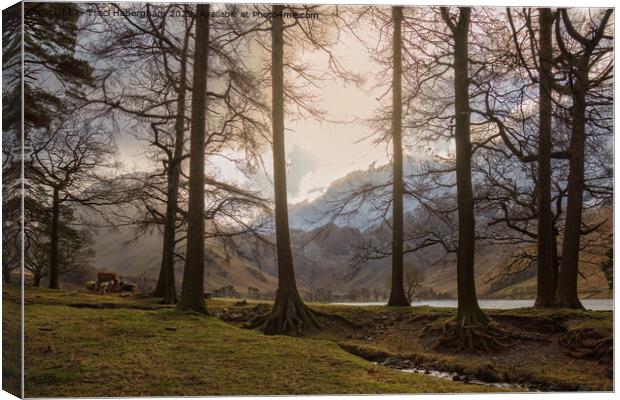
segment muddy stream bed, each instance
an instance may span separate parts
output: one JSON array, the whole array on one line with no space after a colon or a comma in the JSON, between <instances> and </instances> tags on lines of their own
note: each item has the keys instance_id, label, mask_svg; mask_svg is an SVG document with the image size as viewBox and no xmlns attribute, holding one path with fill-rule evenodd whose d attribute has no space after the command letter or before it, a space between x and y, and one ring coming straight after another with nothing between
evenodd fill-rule
<instances>
[{"instance_id":1,"label":"muddy stream bed","mask_svg":"<svg viewBox=\"0 0 620 400\"><path fill-rule=\"evenodd\" d=\"M376 364L384 366L405 373L424 375L452 381L460 381L467 384L474 384L505 389L514 389L517 391L552 391L552 388L542 388L540 384L529 382L516 383L512 382L502 382L491 377L491 381L482 378L478 376L474 376L465 374L460 374L455 371L442 371L415 364L412 361L390 358L373 362Z\"/></svg>"}]
</instances>

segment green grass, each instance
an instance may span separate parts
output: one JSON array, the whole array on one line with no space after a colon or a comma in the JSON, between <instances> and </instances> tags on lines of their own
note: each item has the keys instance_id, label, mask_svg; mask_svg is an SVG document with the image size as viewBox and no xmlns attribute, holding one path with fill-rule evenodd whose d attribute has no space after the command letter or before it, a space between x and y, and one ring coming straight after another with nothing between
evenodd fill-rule
<instances>
[{"instance_id":1,"label":"green grass","mask_svg":"<svg viewBox=\"0 0 620 400\"><path fill-rule=\"evenodd\" d=\"M177 312L174 307L161 305L148 296L132 295L125 297L29 288L26 292L26 395L34 397L55 396L230 395L397 393L428 393L488 391L492 388L404 373L373 364L352 354L358 354L369 359L386 356L416 360L427 365L469 374L491 365L514 381L540 382L554 388L580 388L584 390L611 390L613 382L608 376L605 367L595 361L571 358L556 344L520 343L518 347L482 356L431 350L421 331L427 323L454 316L454 309L427 307L402 308L342 306L311 304L314 309L340 316L354 325L324 320L322 331L303 338L276 336L269 337L211 317ZM611 334L612 312L517 309L487 311L492 318L511 317L519 318L513 328L525 323L540 325L552 321L572 330L591 329ZM238 300L214 299L208 301L208 307L215 311L252 309L258 302L248 301L246 305L234 305Z\"/></svg>"},{"instance_id":2,"label":"green grass","mask_svg":"<svg viewBox=\"0 0 620 400\"><path fill-rule=\"evenodd\" d=\"M21 316L20 291L18 287L11 287L7 290L8 285L3 283L2 320L2 389L17 396L21 396Z\"/></svg>"},{"instance_id":3,"label":"green grass","mask_svg":"<svg viewBox=\"0 0 620 400\"><path fill-rule=\"evenodd\" d=\"M521 341L510 347L488 354L472 354L432 349L433 337L424 336L424 328L429 324L442 325L445 320L455 316L456 309L425 306L405 308L391 308L383 306L371 306L363 307L309 303L311 307L322 312L340 316L356 326L324 321L323 329L311 337L336 341L352 352L369 359L376 359L388 357L413 360L436 369L454 371L465 375L475 374L491 365L509 380L515 382L531 382L553 390L584 390L609 391L613 389L613 380L610 375L611 365L607 363L600 363L596 360L570 357L557 341L564 333L559 331L551 335L551 343ZM554 327L562 327L568 332L581 330L598 332L602 336L613 336L613 312L607 311L556 309L519 308L507 310L485 310L488 316L506 328L522 333L541 332ZM211 309L225 308L236 310L253 307L256 303L249 301L247 306L237 307L232 300L216 299L208 303Z\"/></svg>"},{"instance_id":4,"label":"green grass","mask_svg":"<svg viewBox=\"0 0 620 400\"><path fill-rule=\"evenodd\" d=\"M421 393L490 391L491 388L405 373L382 367L345 352L332 340L320 338L295 338L280 336L265 336L258 332L236 327L214 318L190 313L181 313L169 307L160 306L150 299L137 297L102 296L28 288L26 296L26 364L25 388L27 397L99 396L224 395L399 393ZM104 303L106 308L94 308Z\"/></svg>"},{"instance_id":5,"label":"green grass","mask_svg":"<svg viewBox=\"0 0 620 400\"><path fill-rule=\"evenodd\" d=\"M608 391L613 390L613 381L609 372L612 365L594 360L570 357L557 341L565 333L559 332L551 334L551 343L521 341L511 347L488 354L471 354L437 350L432 348L433 337L426 337L423 331L427 324L441 325L447 319L455 316L455 309L435 308L426 306L405 308L333 306L324 305L314 307L326 312L336 314L359 325L365 333L359 336L360 329L347 329L339 325L328 326L316 336L339 341L351 351L369 358L387 357L416 360L443 370L447 369L464 374L472 374L491 365L512 381L532 382L557 390L585 390ZM581 310L520 308L509 310L484 310L491 318L504 324L512 319L506 327L514 331L526 333L548 328L555 324L564 328L568 332L580 330L596 331L603 337L613 335L613 313L609 311L589 311ZM385 325L377 332L377 325ZM419 318L414 321L407 321L413 317Z\"/></svg>"}]
</instances>

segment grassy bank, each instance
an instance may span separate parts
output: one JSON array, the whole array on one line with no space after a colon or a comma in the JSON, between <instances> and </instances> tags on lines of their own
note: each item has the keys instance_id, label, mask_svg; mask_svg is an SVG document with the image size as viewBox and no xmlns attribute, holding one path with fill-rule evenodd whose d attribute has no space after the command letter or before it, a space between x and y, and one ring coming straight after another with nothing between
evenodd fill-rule
<instances>
[{"instance_id":1,"label":"grassy bank","mask_svg":"<svg viewBox=\"0 0 620 400\"><path fill-rule=\"evenodd\" d=\"M321 310L327 310L355 323L355 328L336 322L326 322L324 330L314 336L334 339L352 352L368 359L392 358L402 360L409 360L440 370L455 371L461 374L511 382L532 384L542 390L557 390L562 391L583 390L606 391L613 390L613 367L611 357L600 357L578 354L562 344L576 338L585 350L599 339L613 337L612 311L539 310L530 308L507 310L492 310L487 312L494 322L515 336L504 342L505 346L490 353L474 354L466 352L456 352L438 347L438 333L444 321L455 316L455 310L426 307L417 307L407 310L391 310L386 307L373 307L369 308L343 307L334 308L318 306Z\"/></svg>"},{"instance_id":2,"label":"grassy bank","mask_svg":"<svg viewBox=\"0 0 620 400\"><path fill-rule=\"evenodd\" d=\"M80 293L28 288L26 295L26 395L30 397L89 396L198 395L348 393L420 393L487 391L491 388L400 372L374 364L343 350L336 341L328 337L294 338L279 336L267 337L258 332L240 328L214 317L206 317L190 313L179 313L148 298L138 296L122 297L110 295L102 296ZM215 309L228 306L232 303L214 301L209 304Z\"/></svg>"},{"instance_id":3,"label":"grassy bank","mask_svg":"<svg viewBox=\"0 0 620 400\"><path fill-rule=\"evenodd\" d=\"M429 368L492 381L523 383L539 390L573 391L580 390L609 391L613 389L613 374L611 357L601 357L579 354L562 344L567 342L580 344L581 354L600 339L613 337L612 311L544 310L529 308L486 311L493 321L514 336L502 343L506 346L489 353L459 352L438 347L442 324L455 315L455 309L430 307L390 308L379 306L356 307L314 304L312 308L338 318L322 318L323 329L319 332L311 333L310 337L334 341L349 352L369 360L386 361L393 365L405 367L412 364ZM233 323L242 323L244 313L250 312L257 306L251 302L244 306L235 305L232 301L215 300L209 303L214 313Z\"/></svg>"}]
</instances>

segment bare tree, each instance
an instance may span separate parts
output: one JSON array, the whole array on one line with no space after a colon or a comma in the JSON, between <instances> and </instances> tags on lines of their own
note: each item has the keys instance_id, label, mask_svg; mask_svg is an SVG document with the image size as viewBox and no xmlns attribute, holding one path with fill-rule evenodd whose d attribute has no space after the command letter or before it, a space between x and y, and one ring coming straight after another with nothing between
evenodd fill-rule
<instances>
[{"instance_id":1,"label":"bare tree","mask_svg":"<svg viewBox=\"0 0 620 400\"><path fill-rule=\"evenodd\" d=\"M407 264L404 270L404 282L407 299L411 302L415 300L421 289L423 284L424 279L424 275L420 269L411 264Z\"/></svg>"},{"instance_id":2,"label":"bare tree","mask_svg":"<svg viewBox=\"0 0 620 400\"><path fill-rule=\"evenodd\" d=\"M316 105L316 96L315 91L328 73L316 73L302 62L292 57L285 59L285 46L294 49L308 48L322 53L327 57L328 69L333 75L351 80L356 79L341 66L331 49L338 39L338 32L330 22L336 20L333 12L335 8L314 6L285 7L281 6L268 7L255 5L253 11L269 16L247 32L264 48L270 50L270 60L262 60L263 71L270 76L272 100L271 108L273 136L275 220L276 258L279 285L274 306L269 315L256 319L252 325L261 326L265 333L301 334L305 330L319 328L313 312L303 303L296 285L288 222L286 176L286 165L284 145L284 116L291 118L300 116L326 120L326 113ZM287 18L294 15L303 13L309 18ZM318 10L324 11L320 19L313 17L319 15Z\"/></svg>"},{"instance_id":3,"label":"bare tree","mask_svg":"<svg viewBox=\"0 0 620 400\"><path fill-rule=\"evenodd\" d=\"M74 208L70 205L63 205L60 210L58 244L58 275L63 275L76 270L81 266L89 263L94 255L94 251L91 247L93 241L89 230L80 226L80 221ZM32 285L39 287L43 278L50 278L50 251L49 232L50 214L43 209L43 214L29 221L36 226L30 227L26 233L29 240L25 241L24 258L24 268L32 274Z\"/></svg>"},{"instance_id":4,"label":"bare tree","mask_svg":"<svg viewBox=\"0 0 620 400\"><path fill-rule=\"evenodd\" d=\"M67 115L71 115L80 102L79 98L84 89L93 85L92 67L88 61L80 58L76 55L77 41L78 34L83 28L79 22L78 6L74 4L69 5L34 3L23 6L24 17L14 21L7 19L7 30L3 31L3 38L6 42L3 52L3 75L7 82L12 84L12 90L3 91L3 96L9 105L12 101L16 106L3 112L3 121L7 129L16 131L15 142L10 147L14 153L20 146L19 164L24 161L27 169L19 179L30 178L28 171L32 172L29 156L22 153L31 151L30 144L36 142L43 135L53 137L57 134L56 129L67 122ZM41 213L47 207L49 198L39 201L41 196L36 199L29 196L34 193L25 189L23 214L25 218L34 218L25 222L25 227L31 222L36 227ZM50 282L51 287L58 288L58 220L52 217L53 226L50 233L52 237L50 264L52 271ZM45 175L50 179L57 182L72 180L74 176L66 177L73 174L75 170L71 164L65 164L66 171L60 171L65 177ZM25 247L34 236L34 230L24 235ZM50 210L59 209L59 200L52 202ZM55 154L63 153L59 143L55 143ZM18 105L23 101L25 108L22 114ZM48 166L60 159L46 160ZM23 35L19 37L20 27ZM74 161L80 155L74 155ZM27 188L31 183L24 183ZM52 188L47 184L46 189Z\"/></svg>"},{"instance_id":5,"label":"bare tree","mask_svg":"<svg viewBox=\"0 0 620 400\"><path fill-rule=\"evenodd\" d=\"M293 333L299 334L303 329L319 328L313 312L303 303L296 285L288 222L286 178L286 167L284 141L284 27L282 14L284 10L283 5L275 5L271 8L273 13L271 30L272 74L272 113L273 135L273 167L275 199L275 215L278 273L278 287L275 301L272 311L262 324L262 329L266 334Z\"/></svg>"},{"instance_id":6,"label":"bare tree","mask_svg":"<svg viewBox=\"0 0 620 400\"><path fill-rule=\"evenodd\" d=\"M52 125L49 129L31 132L29 141L33 149L25 166L25 180L31 180L41 187L45 187L48 198L44 200L44 204L49 205L50 214L49 233L50 238L49 275L49 288L59 289L61 210L63 204L79 205L92 208L121 201L122 195L112 181L117 164L114 159L115 149L113 137L101 123L79 117L76 112Z\"/></svg>"},{"instance_id":7,"label":"bare tree","mask_svg":"<svg viewBox=\"0 0 620 400\"><path fill-rule=\"evenodd\" d=\"M209 31L209 4L198 4L196 10L196 48L194 54L192 95L192 118L190 142L190 176L186 257L181 296L177 307L182 310L191 310L207 314L204 298L204 253L205 245L204 222L204 159L206 108L207 70Z\"/></svg>"},{"instance_id":8,"label":"bare tree","mask_svg":"<svg viewBox=\"0 0 620 400\"><path fill-rule=\"evenodd\" d=\"M137 21L128 16L121 18L104 18L98 23L106 27L104 38L92 51L113 60L98 91L90 96L91 101L104 105L120 116L130 116L136 123L132 130L137 138L148 143L146 154L155 164L155 170L133 174L125 178L134 193L133 209L117 217L116 225L128 224L136 227L136 235L155 229L162 230L163 237L161 265L158 282L153 294L162 297L164 303L176 303L174 268L178 261L184 261L183 244L187 237L187 194L189 177L182 167L184 161L188 159L185 131L191 120L186 111L192 92L188 82L192 81L191 60L195 45L193 38L194 8L189 5L147 5L147 10L160 12L161 18L148 17ZM268 125L264 121L267 108L262 99L260 79L244 64L243 53L245 33L253 27L227 20L211 22L208 46L211 60L207 74L213 88L206 92L209 124L205 134L205 160L209 163L217 157L224 159L241 172L251 171L261 164L261 154ZM204 181L207 238L216 238L227 246L230 237L244 231L257 233L261 221L241 218L242 213L261 212L269 204L247 188L232 182L225 182L210 172ZM168 17L179 13L185 16L181 19ZM135 65L142 66L134 71Z\"/></svg>"},{"instance_id":9,"label":"bare tree","mask_svg":"<svg viewBox=\"0 0 620 400\"><path fill-rule=\"evenodd\" d=\"M572 99L569 170L568 183L567 218L564 233L558 288L558 306L566 308L583 308L577 294L577 285L580 239L582 232L582 218L585 170L584 172L585 159L584 155L586 140L586 116L588 104L587 97L591 88L611 78L613 67L613 60L608 55L612 49L608 32L608 24L613 10L608 9L590 21L588 34L585 36L576 29L566 9L557 11L555 30L557 43L561 53L562 62L567 70L568 86ZM569 43L564 35L568 35L573 44Z\"/></svg>"},{"instance_id":10,"label":"bare tree","mask_svg":"<svg viewBox=\"0 0 620 400\"><path fill-rule=\"evenodd\" d=\"M392 101L390 107L379 107L378 115L369 121L369 125L375 128L375 144L391 142L392 152L391 169L393 173L389 182L363 184L350 190L332 202L334 206L327 212L330 223L326 225L326 229L338 219L346 219L360 212L364 205L372 207L379 216L376 220L385 219L391 209L390 227L392 236L389 250L377 243L370 248L383 247L380 251L373 253L363 243L358 246L361 250L351 261L352 275L360 271L370 259L390 257L392 262L391 286L388 306L408 306L409 302L405 296L403 278L403 259L405 252L404 201L406 196L411 195L405 188L404 170L403 119L403 108L408 110L411 102L415 101L416 88L406 87L406 92L403 97L403 75L409 86L408 78L403 69L410 73L413 69L412 54L406 47L410 39L403 37L403 26L410 28L403 13L403 8L397 6L388 8L371 6L358 8L351 18L343 17L344 24L368 50L376 63L386 67L386 74L391 72L391 78L388 85L392 92ZM369 43L355 33L357 27L373 24L378 31L380 38L392 36L388 46L381 48L381 38L375 43Z\"/></svg>"},{"instance_id":11,"label":"bare tree","mask_svg":"<svg viewBox=\"0 0 620 400\"><path fill-rule=\"evenodd\" d=\"M392 222L393 226L392 253L392 284L388 306L409 306L410 297L405 296L403 285L403 248L404 232L403 223L404 219L403 212L404 183L403 178L402 119L402 89L401 85L402 65L401 49L402 45L401 30L403 15L402 7L393 6L392 13L394 28L392 49L393 49L392 113L393 173L393 191Z\"/></svg>"},{"instance_id":12,"label":"bare tree","mask_svg":"<svg viewBox=\"0 0 620 400\"><path fill-rule=\"evenodd\" d=\"M477 103L483 107L472 107L472 112L488 121L491 134L477 146L479 155L475 161L475 171L482 180L477 191L478 209L488 214L495 212L488 222L485 235L491 243L517 245L519 249L512 252L513 262L506 264L509 268L496 274L498 278L524 273L533 266L538 266L537 305L541 307L554 307L560 260L557 241L563 232L564 212L567 188L565 160L569 158L570 152L566 150L570 129L570 113L562 69L558 50L553 48L552 34L553 21L548 9L539 9L537 18L535 9L526 8L520 11L507 10L505 16L487 12L480 23L481 33L474 35L474 43L479 49L472 58L479 71L472 82L475 91L485 98ZM592 115L588 144L599 143L587 156L587 163L593 165L586 179L586 189L590 184L599 199L604 191L606 147L599 139L605 130L604 105L599 101L596 116ZM595 233L598 223L584 229L584 232ZM504 17L508 19L507 27Z\"/></svg>"},{"instance_id":13,"label":"bare tree","mask_svg":"<svg viewBox=\"0 0 620 400\"><path fill-rule=\"evenodd\" d=\"M454 56L453 60L455 100L455 127L458 222L457 281L458 300L457 317L457 323L462 326L472 327L488 324L489 320L479 307L476 294L474 271L475 245L475 230L474 201L471 176L471 162L472 146L470 136L469 74L468 65L468 38L471 10L465 7L460 8L456 20L449 12L447 8L442 8L442 17L452 33L454 42Z\"/></svg>"},{"instance_id":14,"label":"bare tree","mask_svg":"<svg viewBox=\"0 0 620 400\"><path fill-rule=\"evenodd\" d=\"M550 9L539 8L539 67L540 71L539 84L539 127L538 150L537 201L538 218L537 223L537 295L535 303L535 307L554 307L557 278L557 271L554 267L553 243L556 239L553 230L551 204L551 158L552 144L551 131L552 127L551 74L553 53L552 48L552 31L553 17Z\"/></svg>"}]
</instances>

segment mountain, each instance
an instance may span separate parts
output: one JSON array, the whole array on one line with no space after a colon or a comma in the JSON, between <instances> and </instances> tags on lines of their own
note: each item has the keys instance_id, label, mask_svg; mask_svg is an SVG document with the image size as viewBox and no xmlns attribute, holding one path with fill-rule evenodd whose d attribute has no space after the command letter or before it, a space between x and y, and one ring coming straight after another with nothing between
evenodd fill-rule
<instances>
[{"instance_id":1,"label":"mountain","mask_svg":"<svg viewBox=\"0 0 620 400\"><path fill-rule=\"evenodd\" d=\"M365 185L381 185L390 181L391 173L385 166L366 170L353 171L343 177L333 181L323 193L315 199L289 205L289 221L291 229L310 231L331 222L327 216L330 211L341 205L348 193ZM378 215L372 208L370 204L360 204L355 203L343 208L343 212L357 211L353 216L337 218L334 223L341 226L348 226L358 229L367 229L373 225L373 221Z\"/></svg>"},{"instance_id":2,"label":"mountain","mask_svg":"<svg viewBox=\"0 0 620 400\"><path fill-rule=\"evenodd\" d=\"M94 244L95 256L92 264L98 269L105 269L115 271L126 277L139 278L147 287L141 287L142 292L150 290L155 283L159 273L161 258L162 236L159 232L143 234L137 237L134 229L124 227L112 230L104 229L98 230L94 236ZM259 289L263 293L275 290L278 280L272 275L264 273L246 260L234 254L227 254L223 246L217 242L207 243L205 274L206 290L211 291L231 284L239 293L246 293L249 286ZM175 272L179 288L183 272L183 262L179 261L175 267Z\"/></svg>"},{"instance_id":3,"label":"mountain","mask_svg":"<svg viewBox=\"0 0 620 400\"><path fill-rule=\"evenodd\" d=\"M354 171L333 182L322 195L313 200L289 206L293 255L298 285L301 291L306 293L318 291L347 296L360 290L386 296L391 270L390 257L368 262L363 268L351 264L360 246L372 236L380 235L384 243L389 243L391 234L387 225L376 218L378 213L367 204L352 204L345 207L345 211L358 211L349 217L338 218L333 221L321 216L330 209L341 204L342 194L366 184L378 185L387 183L391 173L385 168L372 168L365 171ZM274 250L259 246L252 237L237 239L236 252L227 251L220 242L207 243L206 283L207 291L230 285L243 295L250 286L258 289L263 293L275 291L277 284L276 258ZM136 238L133 229L124 227L114 230L100 230L96 232L93 248L96 252L94 266L98 269L111 269L129 277L144 278L151 286L159 274L162 238L159 233L144 234ZM476 256L476 279L479 296L495 297L532 298L535 294L536 281L534 265L517 274L501 277L514 251L522 251L523 247L489 246L478 245ZM405 256L405 264L419 269L424 277L423 287L429 295L456 296L456 266L454 254L447 255L438 245ZM588 246L583 253L579 286L585 296L607 296L611 294L599 266L603 261L607 243L600 239L597 241L588 240ZM608 221L602 228L602 238L612 236L611 209L599 209L587 212L584 217L593 223L607 217ZM406 229L418 224L414 205L410 203L406 205ZM176 278L181 280L183 263L179 262L176 267ZM488 215L478 215L478 221L484 221ZM454 232L445 231L444 235L453 236Z\"/></svg>"},{"instance_id":4,"label":"mountain","mask_svg":"<svg viewBox=\"0 0 620 400\"><path fill-rule=\"evenodd\" d=\"M368 169L353 171L334 181L316 198L293 204L289 204L289 222L291 229L310 231L331 223L341 226L349 226L363 231L375 227L383 217L383 206L375 207L391 196L392 190L391 182L392 172L390 164L378 166L372 165ZM438 169L445 166L441 164L432 162L419 156L408 155L404 163L404 171L405 177L420 173L421 166L428 167L433 165ZM410 198L404 198L404 211L414 211L417 203ZM449 190L450 188L437 187L433 189L433 194L437 195ZM338 208L344 215L331 220L329 216ZM350 194L355 192L364 194L356 201L350 199ZM375 186L375 193L371 194L368 189Z\"/></svg>"}]
</instances>

